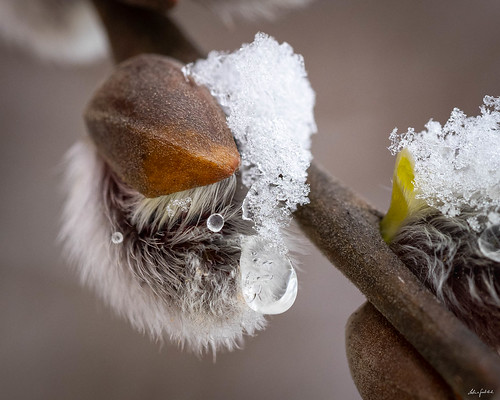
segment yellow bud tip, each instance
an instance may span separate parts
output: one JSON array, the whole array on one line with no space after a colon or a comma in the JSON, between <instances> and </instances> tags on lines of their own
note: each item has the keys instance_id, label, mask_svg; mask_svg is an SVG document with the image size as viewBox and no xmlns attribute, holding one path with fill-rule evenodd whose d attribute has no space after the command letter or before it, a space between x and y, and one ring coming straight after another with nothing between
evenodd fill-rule
<instances>
[{"instance_id":1,"label":"yellow bud tip","mask_svg":"<svg viewBox=\"0 0 500 400\"><path fill-rule=\"evenodd\" d=\"M405 219L420 209L425 204L422 199L417 199L414 188L414 161L410 152L405 148L397 155L393 177L393 187L390 206L387 213L380 223L380 228L383 239L388 243L390 243L398 231Z\"/></svg>"}]
</instances>

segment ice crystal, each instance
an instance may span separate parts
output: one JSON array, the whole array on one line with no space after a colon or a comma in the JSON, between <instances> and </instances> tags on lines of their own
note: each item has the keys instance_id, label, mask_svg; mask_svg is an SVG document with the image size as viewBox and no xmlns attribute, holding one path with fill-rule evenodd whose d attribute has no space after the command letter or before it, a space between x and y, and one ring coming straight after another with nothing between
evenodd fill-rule
<instances>
[{"instance_id":1,"label":"ice crystal","mask_svg":"<svg viewBox=\"0 0 500 400\"><path fill-rule=\"evenodd\" d=\"M426 124L426 130L418 133L411 128L404 134L398 136L396 128L391 134L390 139L392 143L389 148L394 155L406 147L414 157L415 165L415 186L419 197L423 198L429 205L437 208L446 215L452 217L457 215L465 208L473 208L477 216L468 222L476 232L500 219L500 97L485 96L478 116L468 117L457 108L453 110L449 119L443 127L439 122L431 120Z\"/></svg>"},{"instance_id":2,"label":"ice crystal","mask_svg":"<svg viewBox=\"0 0 500 400\"><path fill-rule=\"evenodd\" d=\"M174 199L169 202L167 206L166 211L169 216L173 216L179 208L182 212L187 213L191 204L192 200L189 196L185 198L179 199Z\"/></svg>"},{"instance_id":3,"label":"ice crystal","mask_svg":"<svg viewBox=\"0 0 500 400\"><path fill-rule=\"evenodd\" d=\"M184 73L194 78L197 83L207 86L227 115L227 122L234 136L241 154L242 164L241 170L243 183L249 190L243 205L244 217L253 221L260 236L278 246L282 252L286 252L281 231L290 221L292 213L298 205L307 203L309 189L306 183L307 171L311 159L310 146L310 135L316 131L313 113L315 95L308 81L302 56L295 54L288 43L279 44L269 36L259 32L253 43L244 45L233 53L211 52L206 60L200 60L185 67Z\"/></svg>"}]
</instances>

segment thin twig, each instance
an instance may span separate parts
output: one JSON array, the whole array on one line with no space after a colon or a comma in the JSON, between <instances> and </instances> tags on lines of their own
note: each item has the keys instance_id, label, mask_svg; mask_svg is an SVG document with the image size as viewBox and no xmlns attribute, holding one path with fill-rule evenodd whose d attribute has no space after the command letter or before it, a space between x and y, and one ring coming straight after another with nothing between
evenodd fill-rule
<instances>
[{"instance_id":1,"label":"thin twig","mask_svg":"<svg viewBox=\"0 0 500 400\"><path fill-rule=\"evenodd\" d=\"M152 53L167 55L185 63L194 61L203 55L166 14L159 13L147 8L132 6L112 0L92 0L106 29L114 58L117 63L139 54Z\"/></svg>"}]
</instances>

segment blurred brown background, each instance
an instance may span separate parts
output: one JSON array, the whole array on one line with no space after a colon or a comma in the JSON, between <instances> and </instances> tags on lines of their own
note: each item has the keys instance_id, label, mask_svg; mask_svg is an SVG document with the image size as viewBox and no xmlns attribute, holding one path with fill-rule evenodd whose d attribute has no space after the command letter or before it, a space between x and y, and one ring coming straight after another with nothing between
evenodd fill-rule
<instances>
[{"instance_id":1,"label":"blurred brown background","mask_svg":"<svg viewBox=\"0 0 500 400\"><path fill-rule=\"evenodd\" d=\"M56 241L61 204L60 173L62 155L75 140L85 134L81 113L95 86L111 71L109 60L84 67L57 67L37 60L5 44L0 45L0 222L0 399L173 399L360 399L349 375L344 348L344 326L349 315L364 301L362 295L309 244L302 260L298 301L288 313L273 317L267 330L245 341L244 350L218 354L216 364L210 356L199 359L168 344L161 347L134 331L102 305L89 290L80 287L76 275L62 259ZM231 29L201 6L183 0L173 14L183 28L204 50L221 49L234 50L260 30L289 43L304 56L311 83L317 94L316 117L319 130L312 143L315 159L382 210L388 205L393 160L387 149L389 132L396 126L405 131L408 125L420 130L431 117L444 123L455 106L474 116L485 94L500 95L500 2L492 0L474 1L383 1L318 0L311 6L272 22L246 23L239 21Z\"/></svg>"}]
</instances>

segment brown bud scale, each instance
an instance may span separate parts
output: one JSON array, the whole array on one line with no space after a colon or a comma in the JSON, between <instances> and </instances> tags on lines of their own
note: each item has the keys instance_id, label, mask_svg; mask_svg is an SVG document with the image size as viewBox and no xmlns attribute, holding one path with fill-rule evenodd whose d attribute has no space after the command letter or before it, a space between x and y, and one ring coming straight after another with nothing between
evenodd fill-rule
<instances>
[{"instance_id":1,"label":"brown bud scale","mask_svg":"<svg viewBox=\"0 0 500 400\"><path fill-rule=\"evenodd\" d=\"M353 379L361 395L364 400L456 400L457 398L452 390L443 379L384 317L372 304L367 302L351 315L346 328L346 349L349 365Z\"/></svg>"},{"instance_id":2,"label":"brown bud scale","mask_svg":"<svg viewBox=\"0 0 500 400\"><path fill-rule=\"evenodd\" d=\"M87 108L85 118L89 132L100 153L124 182L147 197L156 197L214 183L232 175L239 166L240 158L231 132L226 123L224 114L207 89L197 85L182 73L180 63L167 57L152 55L140 55L120 64L112 75L96 93Z\"/></svg>"}]
</instances>

